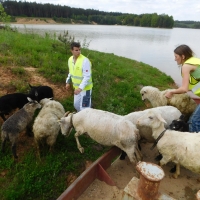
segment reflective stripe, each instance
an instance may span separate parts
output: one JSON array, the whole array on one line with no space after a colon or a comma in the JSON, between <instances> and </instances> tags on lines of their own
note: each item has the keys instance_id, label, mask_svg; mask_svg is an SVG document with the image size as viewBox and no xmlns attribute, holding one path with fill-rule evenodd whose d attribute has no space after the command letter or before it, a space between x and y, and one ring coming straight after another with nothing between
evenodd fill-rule
<instances>
[{"instance_id":1,"label":"reflective stripe","mask_svg":"<svg viewBox=\"0 0 200 200\"><path fill-rule=\"evenodd\" d=\"M72 78L82 80L83 78L84 77L75 76L71 75Z\"/></svg>"},{"instance_id":2,"label":"reflective stripe","mask_svg":"<svg viewBox=\"0 0 200 200\"><path fill-rule=\"evenodd\" d=\"M79 86L81 84L77 83L72 84L75 86ZM88 86L93 83L91 82L90 82L85 86Z\"/></svg>"},{"instance_id":3,"label":"reflective stripe","mask_svg":"<svg viewBox=\"0 0 200 200\"><path fill-rule=\"evenodd\" d=\"M200 82L198 83L192 88L192 92L195 93L195 91L199 89L200 87Z\"/></svg>"}]
</instances>

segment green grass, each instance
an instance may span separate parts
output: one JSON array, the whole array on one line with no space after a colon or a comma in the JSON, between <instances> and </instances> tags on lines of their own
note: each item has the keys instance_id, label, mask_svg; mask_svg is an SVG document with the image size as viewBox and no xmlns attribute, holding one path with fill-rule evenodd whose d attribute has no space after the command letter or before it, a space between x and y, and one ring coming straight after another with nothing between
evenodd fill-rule
<instances>
[{"instance_id":1,"label":"green grass","mask_svg":"<svg viewBox=\"0 0 200 200\"><path fill-rule=\"evenodd\" d=\"M20 162L14 162L11 155L10 143L6 145L6 150L5 154L0 153L0 200L19 200L23 199L30 200L45 200L56 199L69 185L67 178L71 172L78 177L83 171L86 160L94 161L110 148L105 146L99 151L94 147L98 144L86 136L80 136L80 142L85 149L84 154L81 154L77 148L73 133L67 138L60 134L58 138L53 152L49 153L46 147L43 148L41 154L41 162L36 155L35 148L30 148L24 153L24 157L20 158ZM157 69L144 63L121 57L114 55L82 48L82 54L86 56L91 60L92 64L94 88L93 89L93 107L123 115L137 110L144 109L144 104L139 93L141 85L151 85L163 89L173 87L174 83L172 78L161 72ZM23 34L16 32L4 30L0 30L0 66L5 68L14 75L20 78L17 80L10 80L10 84L18 92L24 92L27 90L29 78L26 73L23 67L37 67L41 75L45 77L56 84L65 84L67 73L67 60L71 55L65 44L57 40L56 34L52 39L47 32L44 37L34 34ZM60 100L64 107L73 111L73 97Z\"/></svg>"}]
</instances>

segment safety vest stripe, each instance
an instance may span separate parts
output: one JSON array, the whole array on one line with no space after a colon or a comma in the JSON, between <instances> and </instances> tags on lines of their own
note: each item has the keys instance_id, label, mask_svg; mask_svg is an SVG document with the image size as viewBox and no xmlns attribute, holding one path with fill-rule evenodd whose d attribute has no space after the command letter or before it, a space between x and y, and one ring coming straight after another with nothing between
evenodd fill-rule
<instances>
[{"instance_id":1,"label":"safety vest stripe","mask_svg":"<svg viewBox=\"0 0 200 200\"><path fill-rule=\"evenodd\" d=\"M79 86L81 84L76 83L72 84L75 86ZM93 83L91 82L90 82L85 86L88 86Z\"/></svg>"},{"instance_id":2,"label":"safety vest stripe","mask_svg":"<svg viewBox=\"0 0 200 200\"><path fill-rule=\"evenodd\" d=\"M193 93L194 92L198 89L200 88L200 82L196 84L192 89Z\"/></svg>"},{"instance_id":3,"label":"safety vest stripe","mask_svg":"<svg viewBox=\"0 0 200 200\"><path fill-rule=\"evenodd\" d=\"M83 78L84 77L75 76L71 75L72 78L82 80Z\"/></svg>"}]
</instances>

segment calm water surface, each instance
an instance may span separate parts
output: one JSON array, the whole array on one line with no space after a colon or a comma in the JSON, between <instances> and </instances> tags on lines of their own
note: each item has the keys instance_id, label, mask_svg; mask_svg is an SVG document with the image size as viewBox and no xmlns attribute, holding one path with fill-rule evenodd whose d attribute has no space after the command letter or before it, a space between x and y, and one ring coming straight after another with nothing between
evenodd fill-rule
<instances>
[{"instance_id":1,"label":"calm water surface","mask_svg":"<svg viewBox=\"0 0 200 200\"><path fill-rule=\"evenodd\" d=\"M174 56L173 51L178 45L182 44L186 44L190 46L195 53L197 57L200 57L200 48L198 42L199 41L200 29L183 29L179 28L169 29L147 28L140 27L122 26L91 25L32 25L12 24L16 27L22 32L35 32L43 34L43 33L47 32L59 34L65 32L63 31L68 31L70 35L75 36L75 39L81 41L81 44L85 38L86 42L90 42L89 45L89 49L95 50L108 53L113 53L116 55L125 57L146 63L152 66L157 68L168 75L170 75L179 86L181 83L180 69L174 60Z\"/></svg>"}]
</instances>

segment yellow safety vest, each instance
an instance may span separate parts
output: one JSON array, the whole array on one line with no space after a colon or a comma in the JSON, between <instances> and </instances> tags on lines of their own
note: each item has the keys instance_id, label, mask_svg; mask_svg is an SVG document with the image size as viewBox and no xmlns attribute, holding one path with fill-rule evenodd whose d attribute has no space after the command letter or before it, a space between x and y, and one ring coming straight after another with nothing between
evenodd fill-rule
<instances>
[{"instance_id":1,"label":"yellow safety vest","mask_svg":"<svg viewBox=\"0 0 200 200\"><path fill-rule=\"evenodd\" d=\"M196 65L197 67L195 71L190 73L189 89L190 90L192 90L195 95L200 96L200 59L198 58L192 57L190 58L183 63L186 64Z\"/></svg>"},{"instance_id":2,"label":"yellow safety vest","mask_svg":"<svg viewBox=\"0 0 200 200\"><path fill-rule=\"evenodd\" d=\"M83 79L83 75L82 68L83 62L86 57L81 54L80 54L76 61L75 66L73 63L73 57L72 55L69 59L68 65L69 63L69 72L70 72L73 85L73 86L75 89L79 88L79 86L81 83ZM88 79L88 83L83 90L88 90L92 89L93 85L92 80L92 75L89 81Z\"/></svg>"}]
</instances>

